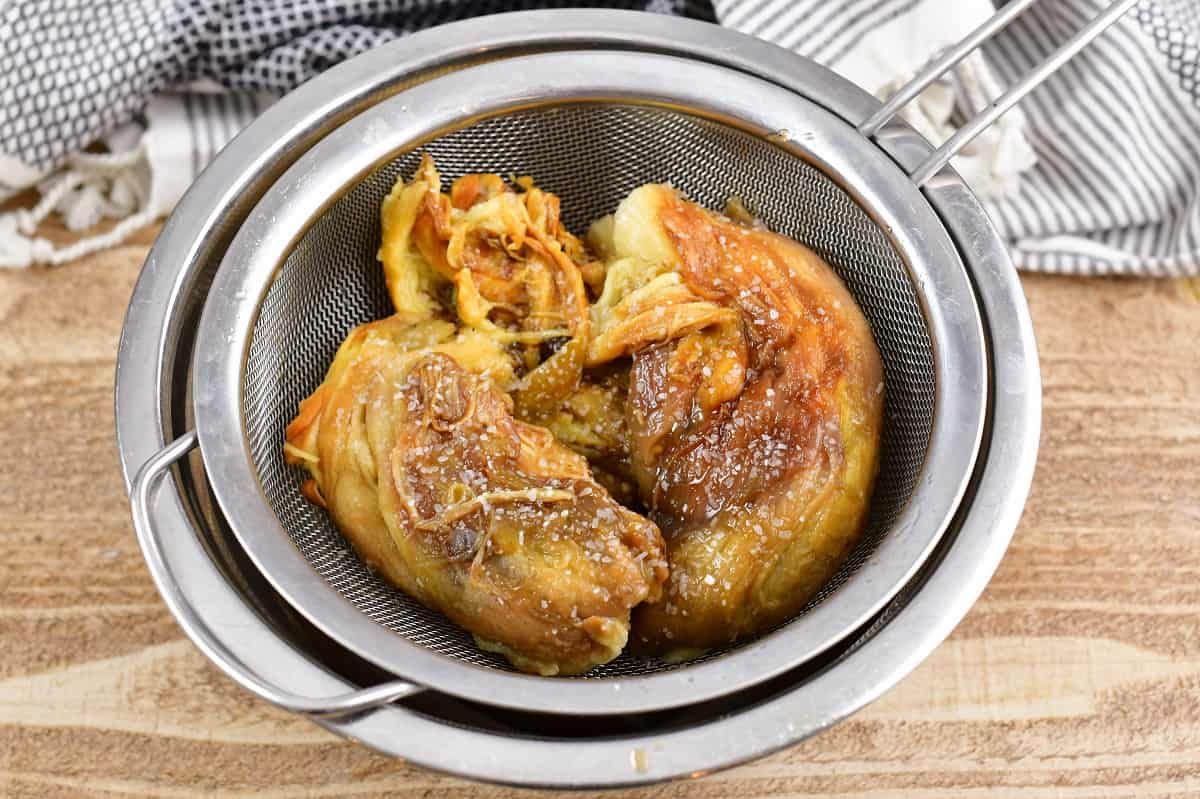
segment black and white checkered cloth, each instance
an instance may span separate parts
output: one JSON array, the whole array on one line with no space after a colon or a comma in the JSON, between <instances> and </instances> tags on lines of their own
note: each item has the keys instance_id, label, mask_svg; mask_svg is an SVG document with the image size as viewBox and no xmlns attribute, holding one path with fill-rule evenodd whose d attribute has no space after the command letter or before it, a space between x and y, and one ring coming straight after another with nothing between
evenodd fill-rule
<instances>
[{"instance_id":1,"label":"black and white checkered cloth","mask_svg":"<svg viewBox=\"0 0 1200 799\"><path fill-rule=\"evenodd\" d=\"M8 0L0 5L0 198L37 185L43 199L36 208L0 215L0 267L60 262L120 237L168 209L201 167L269 101L340 61L417 29L479 14L576 4L527 0ZM1200 275L1200 0L1142 0L1141 4L954 162L984 201L1021 268L1077 274ZM637 9L709 19L788 47L825 64L882 97L893 90L940 49L952 43L992 11L987 0L714 0L630 0L582 5ZM944 138L956 123L1024 73L1102 8L1103 0L1041 0L965 64L956 79L930 88L905 116L932 139ZM84 228L106 216L124 220L103 238L62 250L32 236L36 222L52 209L62 212L71 227ZM106 154L84 151L97 140L107 145Z\"/></svg>"}]
</instances>

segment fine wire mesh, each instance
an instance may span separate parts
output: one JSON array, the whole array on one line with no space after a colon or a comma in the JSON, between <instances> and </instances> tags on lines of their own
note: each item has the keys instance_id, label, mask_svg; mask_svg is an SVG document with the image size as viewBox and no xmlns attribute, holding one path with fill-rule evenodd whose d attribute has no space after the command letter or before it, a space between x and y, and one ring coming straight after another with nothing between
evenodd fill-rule
<instances>
[{"instance_id":1,"label":"fine wire mesh","mask_svg":"<svg viewBox=\"0 0 1200 799\"><path fill-rule=\"evenodd\" d=\"M567 227L581 234L592 220L610 212L631 189L648 182L669 182L699 203L718 210L735 195L771 229L801 241L823 256L844 280L870 322L884 362L886 394L881 466L866 531L843 567L807 607L824 602L869 557L908 501L925 456L934 414L934 360L928 330L903 261L868 215L828 177L770 142L731 127L675 111L630 105L584 104L533 109L488 119L445 135L375 171L333 204L300 240L270 287L255 325L244 377L244 410L250 448L267 501L315 571L375 622L439 653L472 663L510 670L503 657L477 649L468 633L394 588L368 570L325 513L305 500L298 491L305 472L283 462L283 432L301 400L318 386L339 344L354 325L388 315L390 308L376 252L379 245L379 205L398 176L410 176L425 150L434 156L445 182L470 171L533 176L540 187L560 195ZM624 655L588 673L592 678L652 673L673 666Z\"/></svg>"}]
</instances>

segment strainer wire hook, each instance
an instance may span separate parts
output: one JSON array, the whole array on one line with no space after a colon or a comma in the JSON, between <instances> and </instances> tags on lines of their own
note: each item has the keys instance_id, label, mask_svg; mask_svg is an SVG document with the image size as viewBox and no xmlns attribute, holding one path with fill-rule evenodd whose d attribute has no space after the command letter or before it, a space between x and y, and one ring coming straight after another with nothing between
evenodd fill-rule
<instances>
[{"instance_id":1,"label":"strainer wire hook","mask_svg":"<svg viewBox=\"0 0 1200 799\"><path fill-rule=\"evenodd\" d=\"M182 592L162 552L158 531L153 522L150 503L152 491L169 467L197 446L198 434L193 430L184 434L150 458L139 470L130 484L130 499L135 530L156 584L165 602L184 628L191 632L193 640L203 652L239 685L264 700L289 711L319 718L340 718L367 711L420 692L423 688L411 682L396 680L330 697L316 698L299 695L268 684L255 674L220 642L193 608L190 601Z\"/></svg>"},{"instance_id":2,"label":"strainer wire hook","mask_svg":"<svg viewBox=\"0 0 1200 799\"><path fill-rule=\"evenodd\" d=\"M975 138L1123 16L1139 0L1117 0L989 105L972 117L910 174L911 180L919 187L923 186ZM1012 0L956 44L949 48L923 68L894 94L881 108L858 127L858 131L869 138L878 134L897 113L923 90L959 63L982 44L1028 9L1036 0Z\"/></svg>"}]
</instances>

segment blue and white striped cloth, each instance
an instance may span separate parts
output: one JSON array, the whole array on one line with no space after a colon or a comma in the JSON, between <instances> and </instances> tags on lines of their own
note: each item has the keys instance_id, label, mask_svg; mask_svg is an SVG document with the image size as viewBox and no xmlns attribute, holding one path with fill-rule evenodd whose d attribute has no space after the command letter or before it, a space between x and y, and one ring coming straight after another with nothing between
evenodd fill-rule
<instances>
[{"instance_id":1,"label":"blue and white striped cloth","mask_svg":"<svg viewBox=\"0 0 1200 799\"><path fill-rule=\"evenodd\" d=\"M344 58L429 24L507 8L570 5L557 0L140 0L12 0L0 10L0 198L35 185L43 192L38 208L0 214L0 267L59 263L113 242L170 208L202 166L273 97ZM1142 0L1136 8L975 142L953 163L978 193L1022 269L1079 274L1200 275L1200 0ZM823 63L882 98L993 11L990 0L714 0L619 0L608 5L701 17L774 42ZM935 142L1025 73L1102 9L1106 0L1041 0L905 111L906 118ZM122 220L114 230L63 249L34 236L34 227L51 209L61 211L72 228L86 228L105 216ZM108 154L80 152L93 140L108 144Z\"/></svg>"},{"instance_id":2,"label":"blue and white striped cloth","mask_svg":"<svg viewBox=\"0 0 1200 799\"><path fill-rule=\"evenodd\" d=\"M1022 269L1079 274L1137 274L1175 276L1200 275L1200 3L1195 0L1145 0L1021 103L1019 132L1035 158L1004 191L996 192L969 169L960 169L983 197L987 209ZM901 74L879 78L881 87L889 77L907 77L929 57L985 18L991 9L986 2L927 0L714 0L721 23L805 54L862 84L871 82L870 68L891 65ZM982 49L982 62L1001 86L1016 81L1105 7L1103 0L1044 0L1028 10ZM952 117L960 122L967 108L960 88Z\"/></svg>"}]
</instances>

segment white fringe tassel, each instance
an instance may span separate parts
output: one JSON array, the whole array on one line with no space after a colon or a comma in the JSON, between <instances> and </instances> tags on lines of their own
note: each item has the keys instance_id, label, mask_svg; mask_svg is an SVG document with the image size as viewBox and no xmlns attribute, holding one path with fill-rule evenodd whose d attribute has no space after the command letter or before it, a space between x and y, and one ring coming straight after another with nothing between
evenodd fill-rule
<instances>
[{"instance_id":1,"label":"white fringe tassel","mask_svg":"<svg viewBox=\"0 0 1200 799\"><path fill-rule=\"evenodd\" d=\"M150 170L144 145L140 143L130 150L109 154L79 153L70 157L62 170L39 184L40 200L32 209L17 209L0 215L0 268L18 269L41 265L52 266L59 265L119 244L127 237L155 219L157 212L150 204ZM60 247L48 239L36 236L37 227L51 213L56 211L61 215L67 228L72 231L82 231L92 227L104 219L122 220L109 230Z\"/></svg>"}]
</instances>

